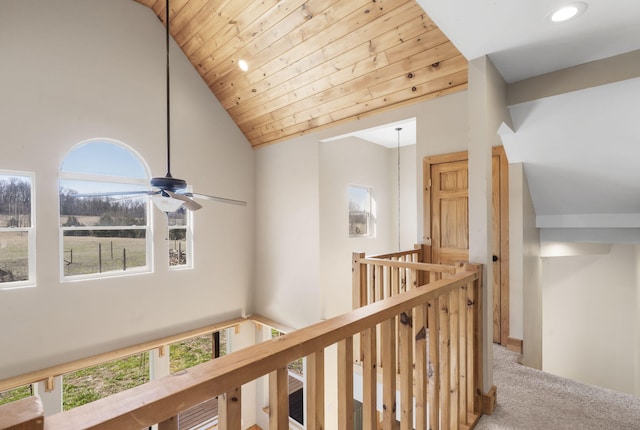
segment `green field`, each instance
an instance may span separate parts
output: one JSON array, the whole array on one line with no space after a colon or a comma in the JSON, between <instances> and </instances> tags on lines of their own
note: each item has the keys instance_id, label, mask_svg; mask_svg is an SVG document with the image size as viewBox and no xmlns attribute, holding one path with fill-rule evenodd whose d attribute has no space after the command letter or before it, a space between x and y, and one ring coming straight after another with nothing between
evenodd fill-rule
<instances>
[{"instance_id":1,"label":"green field","mask_svg":"<svg viewBox=\"0 0 640 430\"><path fill-rule=\"evenodd\" d=\"M149 381L149 364L148 353L143 353L66 374L63 377L63 409L67 410L145 383ZM210 360L212 356L212 340L211 335L204 335L179 343L170 345L170 371L173 373ZM0 404L8 403L32 395L30 385L5 392L0 394ZM221 331L221 354L224 355L226 339L225 332Z\"/></svg>"},{"instance_id":2,"label":"green field","mask_svg":"<svg viewBox=\"0 0 640 430\"><path fill-rule=\"evenodd\" d=\"M127 269L146 266L146 240L142 238L113 238L103 237L69 236L64 235L64 244L65 276L121 271Z\"/></svg>"},{"instance_id":3,"label":"green field","mask_svg":"<svg viewBox=\"0 0 640 430\"><path fill-rule=\"evenodd\" d=\"M4 231L0 233L0 283L4 282L19 281L27 280L29 271L28 264L28 232Z\"/></svg>"}]
</instances>

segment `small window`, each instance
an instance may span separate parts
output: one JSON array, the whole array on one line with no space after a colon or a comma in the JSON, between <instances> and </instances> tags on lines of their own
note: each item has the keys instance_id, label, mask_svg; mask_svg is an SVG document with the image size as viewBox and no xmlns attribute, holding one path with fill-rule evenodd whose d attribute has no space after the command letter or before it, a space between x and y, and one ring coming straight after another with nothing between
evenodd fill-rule
<instances>
[{"instance_id":1,"label":"small window","mask_svg":"<svg viewBox=\"0 0 640 430\"><path fill-rule=\"evenodd\" d=\"M151 250L149 198L145 193L149 190L149 180L147 170L141 158L124 144L102 139L88 141L78 145L69 152L61 165L59 186L61 253L63 278L101 277L149 271Z\"/></svg>"},{"instance_id":2,"label":"small window","mask_svg":"<svg viewBox=\"0 0 640 430\"><path fill-rule=\"evenodd\" d=\"M191 212L181 206L177 211L173 212L167 213L168 224L169 266L173 268L188 268L192 267L192 247Z\"/></svg>"},{"instance_id":3,"label":"small window","mask_svg":"<svg viewBox=\"0 0 640 430\"><path fill-rule=\"evenodd\" d=\"M32 192L33 186L33 176L27 173L0 171L0 288L10 288L35 285L35 241L32 214L34 213Z\"/></svg>"},{"instance_id":4,"label":"small window","mask_svg":"<svg viewBox=\"0 0 640 430\"><path fill-rule=\"evenodd\" d=\"M350 237L366 237L375 235L375 221L372 200L372 189L368 187L351 185L348 190L349 204L349 233Z\"/></svg>"}]
</instances>

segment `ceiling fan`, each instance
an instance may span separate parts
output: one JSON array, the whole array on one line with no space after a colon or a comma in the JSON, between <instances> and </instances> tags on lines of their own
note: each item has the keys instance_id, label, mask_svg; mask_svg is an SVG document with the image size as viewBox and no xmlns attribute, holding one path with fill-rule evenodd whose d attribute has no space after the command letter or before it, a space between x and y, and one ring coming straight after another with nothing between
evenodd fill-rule
<instances>
[{"instance_id":1,"label":"ceiling fan","mask_svg":"<svg viewBox=\"0 0 640 430\"><path fill-rule=\"evenodd\" d=\"M167 173L162 177L154 177L150 180L150 184L155 190L148 193L152 195L152 199L158 208L165 212L172 212L183 206L187 209L192 210L197 210L203 207L193 199L201 199L210 200L238 205L246 206L246 202L227 198L194 193L190 191L185 180L176 178L171 175L170 166L171 155L170 146L170 69L169 52L170 30L170 13L169 0L166 0L165 11L166 30L165 31L166 53L166 88L167 156Z\"/></svg>"},{"instance_id":2,"label":"ceiling fan","mask_svg":"<svg viewBox=\"0 0 640 430\"><path fill-rule=\"evenodd\" d=\"M195 199L211 200L230 204L246 206L247 202L227 198L196 193L192 192L186 181L182 179L175 178L171 175L170 166L171 157L170 134L170 74L169 51L170 30L169 23L169 0L166 0L166 30L165 34L166 42L166 125L167 139L166 143L167 157L167 172L164 176L151 178L150 183L152 190L146 190L82 194L76 194L75 197L121 196L149 195L156 206L162 211L167 213L176 211L182 207L194 211L202 208L202 205L195 201Z\"/></svg>"}]
</instances>

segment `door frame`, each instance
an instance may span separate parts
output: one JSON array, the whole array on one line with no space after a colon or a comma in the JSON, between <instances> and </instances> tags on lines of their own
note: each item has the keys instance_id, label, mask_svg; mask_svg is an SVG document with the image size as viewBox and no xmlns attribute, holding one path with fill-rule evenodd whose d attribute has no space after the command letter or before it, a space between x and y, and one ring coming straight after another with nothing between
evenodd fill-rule
<instances>
[{"instance_id":1,"label":"door frame","mask_svg":"<svg viewBox=\"0 0 640 430\"><path fill-rule=\"evenodd\" d=\"M500 276L500 344L505 346L514 341L509 338L509 304L510 300L509 295L509 186L508 161L503 146L494 146L492 150L492 156L499 156L499 179L500 207L496 209L500 210ZM425 244L432 246L431 229L431 165L468 160L468 151L461 151L452 153L425 157L423 159L423 240ZM424 258L431 263L431 252ZM492 175L492 182L496 175L494 171Z\"/></svg>"}]
</instances>

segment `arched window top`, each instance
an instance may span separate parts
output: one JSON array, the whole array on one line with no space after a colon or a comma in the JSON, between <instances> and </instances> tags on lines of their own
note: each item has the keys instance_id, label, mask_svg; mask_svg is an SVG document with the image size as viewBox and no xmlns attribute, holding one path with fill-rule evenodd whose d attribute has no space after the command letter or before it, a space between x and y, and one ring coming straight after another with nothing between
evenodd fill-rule
<instances>
[{"instance_id":1,"label":"arched window top","mask_svg":"<svg viewBox=\"0 0 640 430\"><path fill-rule=\"evenodd\" d=\"M60 263L62 280L85 279L147 272L151 271L151 237L149 201L147 193L150 188L148 170L144 161L134 150L122 143L108 139L92 139L75 145L66 155L60 167L59 182L60 231L61 237Z\"/></svg>"},{"instance_id":2,"label":"arched window top","mask_svg":"<svg viewBox=\"0 0 640 430\"><path fill-rule=\"evenodd\" d=\"M101 176L120 177L143 180L149 179L148 169L140 156L133 150L124 144L110 139L93 139L79 143L68 152L63 161L60 170L63 173L74 173L89 174Z\"/></svg>"}]
</instances>

